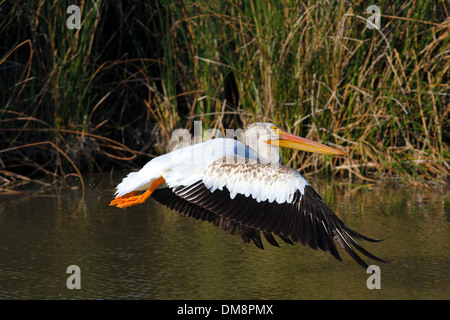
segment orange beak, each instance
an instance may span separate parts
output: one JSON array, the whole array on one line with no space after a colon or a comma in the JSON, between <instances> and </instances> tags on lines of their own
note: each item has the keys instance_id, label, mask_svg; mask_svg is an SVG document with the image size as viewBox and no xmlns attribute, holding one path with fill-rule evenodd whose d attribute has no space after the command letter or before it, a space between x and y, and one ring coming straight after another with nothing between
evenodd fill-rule
<instances>
[{"instance_id":1,"label":"orange beak","mask_svg":"<svg viewBox=\"0 0 450 320\"><path fill-rule=\"evenodd\" d=\"M297 150L325 154L346 155L349 153L339 150L335 149L311 140L304 138L288 133L284 132L280 130L279 140L270 140L266 143L276 146L285 147Z\"/></svg>"}]
</instances>

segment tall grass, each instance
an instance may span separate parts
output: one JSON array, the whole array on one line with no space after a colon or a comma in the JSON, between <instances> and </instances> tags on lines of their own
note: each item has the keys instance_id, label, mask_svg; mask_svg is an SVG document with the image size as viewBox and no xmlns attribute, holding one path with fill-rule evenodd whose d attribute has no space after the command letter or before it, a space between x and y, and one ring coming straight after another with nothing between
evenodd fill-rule
<instances>
[{"instance_id":1,"label":"tall grass","mask_svg":"<svg viewBox=\"0 0 450 320\"><path fill-rule=\"evenodd\" d=\"M2 54L0 58L1 91L0 122L0 153L5 185L16 179L11 172L29 177L38 172L58 176L76 175L82 180L82 170L103 170L127 164L140 165L154 155L167 151L172 130L182 127L192 129L194 121L202 121L203 128L218 128L225 136L225 129L241 127L256 121L271 121L292 132L331 145L341 145L350 153L346 159L302 153L283 153L285 162L305 173L332 173L346 179L372 181L393 180L416 184L448 183L449 165L449 112L450 24L448 8L443 1L378 1L382 16L380 29L368 29L366 22L366 2L310 1L175 1L79 1L82 12L82 30L70 30L65 26L68 2L22 1L1 3L4 18L0 25Z\"/></svg>"}]
</instances>

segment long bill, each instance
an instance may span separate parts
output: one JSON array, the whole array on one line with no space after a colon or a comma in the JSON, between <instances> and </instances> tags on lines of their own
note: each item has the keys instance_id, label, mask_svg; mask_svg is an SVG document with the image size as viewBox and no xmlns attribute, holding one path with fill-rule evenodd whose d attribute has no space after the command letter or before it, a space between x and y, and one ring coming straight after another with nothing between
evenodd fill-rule
<instances>
[{"instance_id":1,"label":"long bill","mask_svg":"<svg viewBox=\"0 0 450 320\"><path fill-rule=\"evenodd\" d=\"M290 133L282 132L279 137L279 140L270 140L266 143L273 145L283 147L310 152L317 153L326 154L347 155L347 152L332 148L314 141L291 134Z\"/></svg>"}]
</instances>

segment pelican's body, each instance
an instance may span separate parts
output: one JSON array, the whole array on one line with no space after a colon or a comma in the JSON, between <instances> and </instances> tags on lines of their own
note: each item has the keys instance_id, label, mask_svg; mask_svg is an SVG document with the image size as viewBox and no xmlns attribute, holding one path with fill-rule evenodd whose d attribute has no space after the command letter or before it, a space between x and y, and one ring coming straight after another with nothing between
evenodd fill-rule
<instances>
[{"instance_id":1,"label":"pelican's body","mask_svg":"<svg viewBox=\"0 0 450 320\"><path fill-rule=\"evenodd\" d=\"M342 222L327 206L306 180L295 170L280 164L279 146L329 154L347 154L341 151L283 132L271 123L257 123L249 126L245 132L245 144L233 139L215 139L176 150L151 160L138 172L130 173L117 187L115 200L110 203L122 208L145 202L149 196L172 209L191 217L212 222L217 226L232 233L238 226L242 239L246 242L252 240L258 247L263 248L260 236L261 232L270 244L279 246L272 235L276 235L288 243L299 242L315 249L320 248L331 253L336 259L341 260L333 239L362 266L368 268L367 264L356 254L351 245L367 256L378 261L384 261L367 252L354 241L352 237L373 241L377 241L358 234Z\"/></svg>"}]
</instances>

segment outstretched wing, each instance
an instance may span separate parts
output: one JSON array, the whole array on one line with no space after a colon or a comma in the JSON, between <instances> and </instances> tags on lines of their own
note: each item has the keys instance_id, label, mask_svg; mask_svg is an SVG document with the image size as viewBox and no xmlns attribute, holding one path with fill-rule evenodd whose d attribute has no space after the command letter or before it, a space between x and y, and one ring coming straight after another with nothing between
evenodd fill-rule
<instances>
[{"instance_id":1,"label":"outstretched wing","mask_svg":"<svg viewBox=\"0 0 450 320\"><path fill-rule=\"evenodd\" d=\"M360 246L355 240L379 241L364 236L351 229L328 208L321 198L298 172L294 169L279 165L264 164L254 161L233 162L225 158L214 162L204 170L201 179L189 185L183 185L155 190L152 196L158 201L179 212L197 219L206 220L231 233L238 227L244 241L248 242L252 240L258 247L262 248L261 231L268 242L274 245L278 245L273 235L278 236L286 242L300 243L316 250L319 248L325 251L329 251L337 260L342 260L336 247L335 241L359 264L364 268L368 267L367 263L355 252L354 248L366 256L380 262L386 262L373 255Z\"/></svg>"},{"instance_id":2,"label":"outstretched wing","mask_svg":"<svg viewBox=\"0 0 450 320\"><path fill-rule=\"evenodd\" d=\"M176 195L171 188L164 188L155 190L152 196L156 201L172 210L174 210L197 220L207 221L211 223L215 226L233 235L238 230L243 241L247 243L251 241L259 248L264 249L259 230L252 228L246 227L232 220L222 216L220 216L208 210L190 202ZM268 242L272 245L279 246L274 237L270 234L262 232ZM293 244L288 238L281 237L286 243Z\"/></svg>"}]
</instances>

